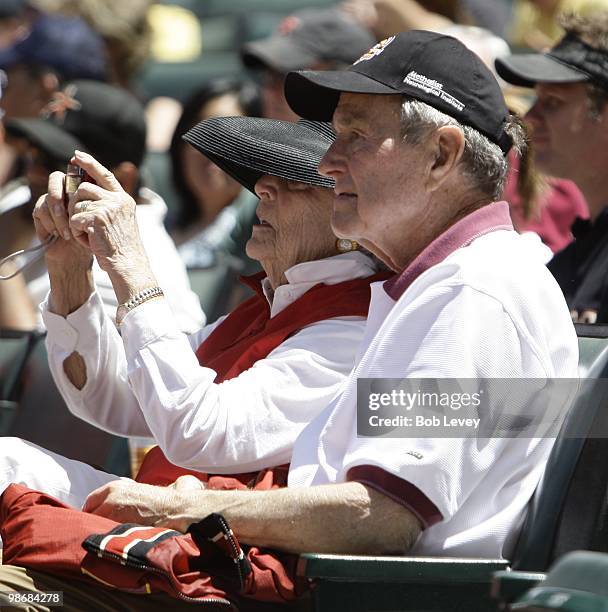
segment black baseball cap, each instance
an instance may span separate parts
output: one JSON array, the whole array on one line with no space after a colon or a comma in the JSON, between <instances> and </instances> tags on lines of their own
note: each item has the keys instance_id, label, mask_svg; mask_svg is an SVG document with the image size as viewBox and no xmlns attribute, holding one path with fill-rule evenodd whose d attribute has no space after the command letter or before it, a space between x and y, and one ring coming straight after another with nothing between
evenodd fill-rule
<instances>
[{"instance_id":1,"label":"black baseball cap","mask_svg":"<svg viewBox=\"0 0 608 612\"><path fill-rule=\"evenodd\" d=\"M301 71L288 73L285 84L285 96L293 111L304 118L319 121L330 121L342 92L384 95L402 95L422 101L480 132L507 153L513 144L505 129L509 113L497 80L479 57L455 38L430 31L410 30L390 37L373 46L347 69L335 71Z\"/></svg>"},{"instance_id":2,"label":"black baseball cap","mask_svg":"<svg viewBox=\"0 0 608 612\"><path fill-rule=\"evenodd\" d=\"M519 54L497 59L495 64L498 74L506 81L515 85L526 87L533 87L538 83L572 83L586 81L591 81L608 90L608 52L591 47L573 33L568 33L551 49L547 53Z\"/></svg>"},{"instance_id":3,"label":"black baseball cap","mask_svg":"<svg viewBox=\"0 0 608 612\"><path fill-rule=\"evenodd\" d=\"M89 152L108 168L115 167L125 160L140 166L144 155L146 143L146 127L144 109L137 99L124 89L96 81L79 80L68 83L63 90L56 93L39 118L11 119L5 121L5 128L9 134L22 137L57 161L68 161L76 149Z\"/></svg>"},{"instance_id":4,"label":"black baseball cap","mask_svg":"<svg viewBox=\"0 0 608 612\"><path fill-rule=\"evenodd\" d=\"M278 31L270 37L245 44L241 51L242 60L247 67L254 68L266 67L281 73L308 68L318 62L326 62L345 65L349 65L375 42L372 33L345 12L335 9L304 9L285 18L279 26Z\"/></svg>"},{"instance_id":5,"label":"black baseball cap","mask_svg":"<svg viewBox=\"0 0 608 612\"><path fill-rule=\"evenodd\" d=\"M78 17L43 14L36 19L28 35L11 46L0 50L0 68L6 70L17 64L48 66L57 71L64 80L81 79L106 80L106 53L104 44L100 36L88 26L84 20Z\"/></svg>"}]
</instances>

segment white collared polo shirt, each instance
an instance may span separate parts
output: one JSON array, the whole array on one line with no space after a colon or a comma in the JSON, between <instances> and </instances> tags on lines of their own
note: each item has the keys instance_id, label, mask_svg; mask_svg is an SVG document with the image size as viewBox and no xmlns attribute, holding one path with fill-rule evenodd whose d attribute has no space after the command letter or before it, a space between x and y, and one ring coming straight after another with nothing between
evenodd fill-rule
<instances>
[{"instance_id":1,"label":"white collared polo shirt","mask_svg":"<svg viewBox=\"0 0 608 612\"><path fill-rule=\"evenodd\" d=\"M406 506L418 516L424 528L413 550L414 554L494 558L509 556L528 502L541 476L554 441L550 438L397 438L357 437L357 378L528 378L577 377L578 341L561 290L543 264L537 245L521 238L510 226L506 204L497 202L469 215L451 228L421 254L395 282L374 283L367 326L358 362L338 397L301 433L295 444L288 485L296 487L355 481L371 486Z\"/></svg>"}]
</instances>

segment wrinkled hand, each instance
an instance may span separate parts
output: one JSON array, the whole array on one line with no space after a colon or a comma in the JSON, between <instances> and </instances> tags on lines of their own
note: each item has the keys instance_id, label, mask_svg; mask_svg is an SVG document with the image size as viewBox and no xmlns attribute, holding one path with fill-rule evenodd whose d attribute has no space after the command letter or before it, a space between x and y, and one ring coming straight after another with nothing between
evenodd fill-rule
<instances>
[{"instance_id":1,"label":"wrinkled hand","mask_svg":"<svg viewBox=\"0 0 608 612\"><path fill-rule=\"evenodd\" d=\"M48 193L39 198L32 213L35 228L38 239L43 243L51 234L59 238L46 251L45 255L49 267L67 268L76 269L80 263L85 268L91 265L93 256L90 250L85 235L84 239L76 240L69 227L67 207L64 201L64 187L65 173L57 171L49 175Z\"/></svg>"},{"instance_id":2,"label":"wrinkled hand","mask_svg":"<svg viewBox=\"0 0 608 612\"><path fill-rule=\"evenodd\" d=\"M182 530L186 527L177 517L179 513L180 493L204 489L204 484L193 476L187 475L179 478L171 485L166 487L143 484L128 480L116 480L93 491L88 497L83 507L83 511L102 516L121 523L133 523L150 526L165 527Z\"/></svg>"},{"instance_id":3,"label":"wrinkled hand","mask_svg":"<svg viewBox=\"0 0 608 612\"><path fill-rule=\"evenodd\" d=\"M135 214L136 204L132 197L126 193L114 175L90 155L77 151L72 161L86 171L96 184L89 182L83 182L71 197L68 206L69 227L73 235L84 244L86 243L97 259L99 266L107 272L127 270L145 256L139 233Z\"/></svg>"}]
</instances>

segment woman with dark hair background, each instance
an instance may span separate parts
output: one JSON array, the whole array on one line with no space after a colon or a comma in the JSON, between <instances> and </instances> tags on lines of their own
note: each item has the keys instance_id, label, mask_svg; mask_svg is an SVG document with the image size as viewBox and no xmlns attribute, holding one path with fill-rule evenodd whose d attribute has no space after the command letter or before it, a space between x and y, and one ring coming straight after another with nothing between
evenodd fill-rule
<instances>
[{"instance_id":1,"label":"woman with dark hair background","mask_svg":"<svg viewBox=\"0 0 608 612\"><path fill-rule=\"evenodd\" d=\"M255 116L260 114L259 95L255 85L232 79L219 79L212 81L197 91L186 101L172 138L169 152L174 186L178 197L178 207L169 223L170 231L178 247L178 251L188 268L201 270L193 280L207 316L210 321L225 313L247 296L237 281L239 275L250 275L260 270L259 264L245 255L245 244L250 237L255 218L256 198L226 173L182 140L182 135L203 119L218 116Z\"/></svg>"}]
</instances>

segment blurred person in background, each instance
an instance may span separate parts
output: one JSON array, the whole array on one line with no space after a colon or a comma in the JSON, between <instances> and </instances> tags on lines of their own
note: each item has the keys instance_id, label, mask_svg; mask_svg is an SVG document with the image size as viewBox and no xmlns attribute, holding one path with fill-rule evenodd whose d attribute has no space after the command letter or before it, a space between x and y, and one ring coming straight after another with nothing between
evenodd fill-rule
<instances>
[{"instance_id":1,"label":"blurred person in background","mask_svg":"<svg viewBox=\"0 0 608 612\"><path fill-rule=\"evenodd\" d=\"M600 10L608 10L608 0L515 0L512 26L509 33L509 41L514 47L529 48L541 51L557 42L565 34L559 20L560 15L569 13L588 16Z\"/></svg>"},{"instance_id":2,"label":"blurred person in background","mask_svg":"<svg viewBox=\"0 0 608 612\"><path fill-rule=\"evenodd\" d=\"M0 321L2 321L2 327L14 330L26 330L31 329L33 321L31 310L31 303L25 286L25 282L22 276L18 276L9 280L3 281L4 286L0 291ZM0 70L0 100L2 96L2 87L4 74ZM4 268L4 274L11 273L15 270L7 265ZM2 13L2 19L7 14ZM1 562L1 550L0 552L0 564Z\"/></svg>"},{"instance_id":3,"label":"blurred person in background","mask_svg":"<svg viewBox=\"0 0 608 612\"><path fill-rule=\"evenodd\" d=\"M341 9L350 14L363 25L370 29L379 41L399 32L414 29L421 29L439 31L455 23L470 23L463 10L460 2L451 0L432 0L419 2L415 0L347 0L341 4Z\"/></svg>"},{"instance_id":4,"label":"blurred person in background","mask_svg":"<svg viewBox=\"0 0 608 612\"><path fill-rule=\"evenodd\" d=\"M179 197L178 208L173 218L169 222L172 234L187 265L191 267L205 267L209 265L211 256L205 244L205 237L208 233L210 238L228 224L226 220L222 221L232 210L232 217L241 207L237 201L242 193L246 195L244 201L251 202L251 194L243 189L240 184L207 158L203 158L181 138L185 133L200 121L211 117L228 116L254 116L259 114L259 97L255 88L235 80L219 79L210 82L192 94L185 103L174 132L169 150L174 187ZM247 207L252 210L251 223L255 216L255 205ZM251 224L248 229L250 236Z\"/></svg>"},{"instance_id":5,"label":"blurred person in background","mask_svg":"<svg viewBox=\"0 0 608 612\"><path fill-rule=\"evenodd\" d=\"M39 118L15 119L6 121L6 129L15 139L19 139L27 153L27 166L25 176L28 189L27 199L0 216L0 258L29 245L35 238L35 230L30 216L35 202L46 190L50 173L64 168L75 149L90 150L112 168L125 190L137 200L137 216L142 237L153 268L182 330L189 332L196 331L204 321L198 298L190 289L186 271L173 242L165 230L163 223L167 210L165 203L159 196L141 184L139 169L145 150L146 131L143 107L133 96L123 89L99 82L82 80L69 82L62 91L58 91ZM32 315L36 321L34 305L43 300L49 288L48 276L42 261L38 267L30 267L24 273L32 303ZM113 314L117 304L109 277L95 264L93 271L96 285L108 312ZM0 291L6 291L5 286L0 282Z\"/></svg>"},{"instance_id":6,"label":"blurred person in background","mask_svg":"<svg viewBox=\"0 0 608 612\"><path fill-rule=\"evenodd\" d=\"M333 9L304 9L285 18L272 36L245 44L241 52L242 59L246 67L261 72L262 84L262 108L264 117L294 121L298 118L289 107L284 98L283 87L286 74L292 70L309 69L339 69L350 64L375 43L372 33L363 25L342 11Z\"/></svg>"},{"instance_id":7,"label":"blurred person in background","mask_svg":"<svg viewBox=\"0 0 608 612\"><path fill-rule=\"evenodd\" d=\"M80 18L54 15L41 15L33 22L31 30L26 37L16 41L13 45L0 50L0 67L6 74L7 80L0 105L7 119L19 117L36 117L51 100L58 89L67 80L81 79L106 80L106 63L104 47L100 37Z\"/></svg>"},{"instance_id":8,"label":"blurred person in background","mask_svg":"<svg viewBox=\"0 0 608 612\"><path fill-rule=\"evenodd\" d=\"M509 202L510 210L514 226L517 231L537 234L548 249L546 253L547 263L558 252L570 244L573 239L571 228L576 219L587 219L589 215L587 204L582 193L575 183L569 180L545 175L535 168L531 180L537 184L533 186L522 184L519 159L511 155L509 159L511 167L502 198Z\"/></svg>"},{"instance_id":9,"label":"blurred person in background","mask_svg":"<svg viewBox=\"0 0 608 612\"><path fill-rule=\"evenodd\" d=\"M606 206L608 191L608 176L606 172L608 159L608 10L587 17L573 16L564 18L561 23L566 32L564 38L547 53L514 55L497 60L496 67L501 78L519 86L535 87L537 98L526 117L532 128L536 163L547 175L571 179L583 193L589 208L589 221L577 221L573 226L574 242L555 255L549 266L564 293L574 321L582 323L608 323L608 210Z\"/></svg>"},{"instance_id":10,"label":"blurred person in background","mask_svg":"<svg viewBox=\"0 0 608 612\"><path fill-rule=\"evenodd\" d=\"M507 37L508 27L512 20L513 4L513 0L492 0L492 3L485 0L461 0L462 5L471 22L480 27L489 30L504 39Z\"/></svg>"},{"instance_id":11,"label":"blurred person in background","mask_svg":"<svg viewBox=\"0 0 608 612\"><path fill-rule=\"evenodd\" d=\"M0 3L0 49L11 46L20 39L25 36L30 26L29 21L31 11L26 0L3 0Z\"/></svg>"},{"instance_id":12,"label":"blurred person in background","mask_svg":"<svg viewBox=\"0 0 608 612\"><path fill-rule=\"evenodd\" d=\"M174 186L178 199L174 217L169 224L180 255L188 269L202 269L206 271L203 286L197 288L210 321L225 314L251 293L238 281L239 275L250 275L260 271L259 263L246 255L245 245L250 238L256 219L257 198L207 157L203 157L181 137L200 121L211 117L228 116L256 116L260 114L258 89L252 84L244 84L238 80L219 79L212 81L197 91L186 101L172 138L169 152Z\"/></svg>"},{"instance_id":13,"label":"blurred person in background","mask_svg":"<svg viewBox=\"0 0 608 612\"><path fill-rule=\"evenodd\" d=\"M104 46L99 36L79 18L40 14L35 17L30 26L25 18L22 22L19 37L8 46L0 49L0 68L6 75L3 97L0 106L6 119L18 117L36 117L49 102L65 81L75 79L105 80L106 74L106 62ZM0 184L4 186L0 194L0 213L23 199L23 181L12 182L15 178L23 175L24 161L19 152L5 135L5 140L0 146Z\"/></svg>"},{"instance_id":14,"label":"blurred person in background","mask_svg":"<svg viewBox=\"0 0 608 612\"><path fill-rule=\"evenodd\" d=\"M44 11L82 17L103 40L108 66L107 81L128 89L132 88L132 80L150 54L150 28L148 20L148 12L153 0L74 0L30 0L32 5Z\"/></svg>"}]
</instances>

